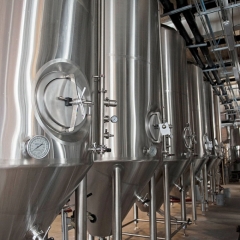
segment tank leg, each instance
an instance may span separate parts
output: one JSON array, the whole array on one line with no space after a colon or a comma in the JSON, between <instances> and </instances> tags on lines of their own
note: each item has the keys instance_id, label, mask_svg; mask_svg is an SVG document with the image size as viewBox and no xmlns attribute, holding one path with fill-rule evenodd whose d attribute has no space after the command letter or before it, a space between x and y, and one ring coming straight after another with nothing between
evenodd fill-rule
<instances>
[{"instance_id":1,"label":"tank leg","mask_svg":"<svg viewBox=\"0 0 240 240\"><path fill-rule=\"evenodd\" d=\"M134 203L133 210L133 215L135 216L133 216L135 220L134 222L135 224L135 226L134 230L137 230L138 228L138 220L137 219L139 218L138 213L138 208L136 204L137 203Z\"/></svg>"},{"instance_id":2,"label":"tank leg","mask_svg":"<svg viewBox=\"0 0 240 240\"><path fill-rule=\"evenodd\" d=\"M216 191L215 186L216 188L215 183L215 171L214 166L211 171L211 200L212 204L214 204L215 194Z\"/></svg>"},{"instance_id":3,"label":"tank leg","mask_svg":"<svg viewBox=\"0 0 240 240\"><path fill-rule=\"evenodd\" d=\"M204 183L204 176L203 169L202 169L200 174L200 178L202 179L200 183L201 185L201 206L202 214L204 215L206 210L205 205L205 198Z\"/></svg>"},{"instance_id":4,"label":"tank leg","mask_svg":"<svg viewBox=\"0 0 240 240\"><path fill-rule=\"evenodd\" d=\"M203 170L203 180L204 188L203 186L204 192L204 198L205 210L208 211L208 180L207 171L207 167L205 163Z\"/></svg>"},{"instance_id":5,"label":"tank leg","mask_svg":"<svg viewBox=\"0 0 240 240\"><path fill-rule=\"evenodd\" d=\"M196 198L195 183L195 179L194 164L194 160L191 161L190 169L191 185L192 201L192 220L195 225L196 223L197 218L196 209Z\"/></svg>"},{"instance_id":6,"label":"tank leg","mask_svg":"<svg viewBox=\"0 0 240 240\"><path fill-rule=\"evenodd\" d=\"M186 196L185 187L184 174L182 174L180 179L181 183L182 190L181 193L181 219L182 221L186 221L186 203L185 194Z\"/></svg>"},{"instance_id":7,"label":"tank leg","mask_svg":"<svg viewBox=\"0 0 240 240\"><path fill-rule=\"evenodd\" d=\"M213 203L215 203L215 199L216 187L216 170L214 165L212 174L213 186Z\"/></svg>"},{"instance_id":8,"label":"tank leg","mask_svg":"<svg viewBox=\"0 0 240 240\"><path fill-rule=\"evenodd\" d=\"M122 240L122 227L121 208L121 169L122 171L121 166L118 165L114 166L113 179L113 185L112 183L113 189L113 217L112 225L113 224L112 228L113 230L113 240Z\"/></svg>"},{"instance_id":9,"label":"tank leg","mask_svg":"<svg viewBox=\"0 0 240 240\"><path fill-rule=\"evenodd\" d=\"M156 240L157 238L157 232L156 215L156 193L155 174L152 175L149 185L149 191L151 195L150 208L150 240Z\"/></svg>"},{"instance_id":10,"label":"tank leg","mask_svg":"<svg viewBox=\"0 0 240 240\"><path fill-rule=\"evenodd\" d=\"M88 236L88 240L94 240L95 238L95 237L90 235L89 233Z\"/></svg>"},{"instance_id":11,"label":"tank leg","mask_svg":"<svg viewBox=\"0 0 240 240\"><path fill-rule=\"evenodd\" d=\"M85 240L87 237L87 176L85 176L81 182L78 187L75 191L75 240Z\"/></svg>"},{"instance_id":12,"label":"tank leg","mask_svg":"<svg viewBox=\"0 0 240 240\"><path fill-rule=\"evenodd\" d=\"M181 219L182 221L186 221L186 199L185 184L184 174L182 174L180 178L181 188L182 186L181 197ZM186 231L187 225L184 224L183 227L183 231L184 231L183 235L186 236Z\"/></svg>"},{"instance_id":13,"label":"tank leg","mask_svg":"<svg viewBox=\"0 0 240 240\"><path fill-rule=\"evenodd\" d=\"M61 211L61 216L62 232L62 240L68 240L68 232L67 217L67 213L63 211L65 210L63 208Z\"/></svg>"},{"instance_id":14,"label":"tank leg","mask_svg":"<svg viewBox=\"0 0 240 240\"><path fill-rule=\"evenodd\" d=\"M170 210L170 199L169 182L169 178L168 165L166 164L164 164L164 206L165 226L165 240L170 240L171 238L171 227Z\"/></svg>"}]
</instances>

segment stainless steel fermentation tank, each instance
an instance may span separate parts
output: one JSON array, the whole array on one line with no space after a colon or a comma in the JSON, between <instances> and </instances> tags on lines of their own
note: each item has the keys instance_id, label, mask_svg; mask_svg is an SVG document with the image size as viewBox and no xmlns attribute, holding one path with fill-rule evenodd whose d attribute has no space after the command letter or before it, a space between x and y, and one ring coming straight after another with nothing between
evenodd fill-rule
<instances>
[{"instance_id":1,"label":"stainless steel fermentation tank","mask_svg":"<svg viewBox=\"0 0 240 240\"><path fill-rule=\"evenodd\" d=\"M103 129L115 136L105 135L103 143L112 151L99 154L95 153L95 162L88 174L87 189L92 195L88 200L88 211L96 215L97 219L95 223L88 222L88 232L93 236L108 236L112 234L114 239L121 239L121 223L136 199L136 194L139 194L144 187L149 181L161 159L161 133L159 127L161 122L160 105L161 100L160 83L159 35L158 16L158 6L157 1L135 0L106 0L101 2L101 52L101 65L99 85L105 81L105 86L99 93L112 100L118 101L116 107L104 106L104 115L106 120ZM112 229L112 222L115 226L117 221L118 229ZM101 136L104 132L100 132L100 139L97 143L101 142ZM121 197L121 203L115 203ZM115 117L112 121L112 116L117 116L117 122ZM104 148L98 145L99 150ZM100 115L99 121L103 120ZM99 129L97 124L95 129ZM117 194L115 190L119 190Z\"/></svg>"},{"instance_id":2,"label":"stainless steel fermentation tank","mask_svg":"<svg viewBox=\"0 0 240 240\"><path fill-rule=\"evenodd\" d=\"M232 164L234 162L239 162L240 160L240 128L233 128L233 126L230 130L230 140L231 156L231 160Z\"/></svg>"},{"instance_id":3,"label":"stainless steel fermentation tank","mask_svg":"<svg viewBox=\"0 0 240 240\"><path fill-rule=\"evenodd\" d=\"M219 164L221 161L223 157L223 146L221 142L221 126L220 117L219 106L219 101L218 96L215 96L212 87L209 83L206 82L206 88L208 88L209 99L210 115L210 121L211 127L210 125L212 144L213 146L212 153L207 164L207 172L211 171L212 167Z\"/></svg>"},{"instance_id":4,"label":"stainless steel fermentation tank","mask_svg":"<svg viewBox=\"0 0 240 240\"><path fill-rule=\"evenodd\" d=\"M202 70L198 67L192 64L188 64L188 80L190 96L190 104L192 124L193 131L195 136L194 153L193 162L194 160L194 171L195 175L198 175L211 154L211 143L209 139L210 124L208 104L209 104L206 92L204 95L204 88L203 75ZM189 178L185 184L190 184L190 180Z\"/></svg>"},{"instance_id":5,"label":"stainless steel fermentation tank","mask_svg":"<svg viewBox=\"0 0 240 240\"><path fill-rule=\"evenodd\" d=\"M170 125L171 133L169 136L165 136L163 159L164 163L168 165L169 177L169 190L171 190L178 181L178 180L185 169L188 166L191 153L192 143L191 135L192 135L190 119L189 94L187 79L187 70L186 49L184 40L174 29L161 26L162 62L162 76L161 83L163 102L162 100L162 105L164 121ZM156 186L156 209L160 208L164 200L164 190L163 183L164 179L163 174L164 167L160 165L155 172ZM149 211L147 204L143 204L140 200L136 203L142 211ZM148 188L145 188L142 194L142 198L148 194Z\"/></svg>"},{"instance_id":6,"label":"stainless steel fermentation tank","mask_svg":"<svg viewBox=\"0 0 240 240\"><path fill-rule=\"evenodd\" d=\"M90 108L86 103L91 101L91 93L89 83L94 72L93 53L94 48L91 44L94 28L94 6L93 1L85 0L80 1L74 0L33 0L1 0L0 16L0 68L1 76L0 83L1 87L0 104L0 204L0 239L8 240L19 239L43 239L50 225L90 167L91 159L88 152L91 120Z\"/></svg>"}]
</instances>

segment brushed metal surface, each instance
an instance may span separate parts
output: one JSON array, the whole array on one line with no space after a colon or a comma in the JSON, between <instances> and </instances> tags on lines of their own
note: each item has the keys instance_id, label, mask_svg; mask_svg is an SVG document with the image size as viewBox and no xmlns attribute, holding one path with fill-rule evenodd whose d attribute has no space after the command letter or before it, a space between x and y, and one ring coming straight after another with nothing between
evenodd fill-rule
<instances>
[{"instance_id":1,"label":"brushed metal surface","mask_svg":"<svg viewBox=\"0 0 240 240\"><path fill-rule=\"evenodd\" d=\"M201 69L196 66L192 64L188 64L187 70L188 74L188 79L190 98L190 103L189 101L191 112L191 116L193 128L193 132L195 133L196 137L196 143L194 147L194 152L195 156L194 159L194 163L195 175L198 175L205 163L208 159L206 156L203 140L203 135L206 133L207 129L205 121L204 112L205 114L204 104L209 104L204 100L203 85L204 85L203 78L203 74ZM187 182L189 185L190 181L190 176Z\"/></svg>"},{"instance_id":2,"label":"brushed metal surface","mask_svg":"<svg viewBox=\"0 0 240 240\"><path fill-rule=\"evenodd\" d=\"M91 165L91 158L87 150L89 144L91 116L87 113L80 129L73 134L61 134L46 125L36 112L35 98L35 85L37 84L38 76L44 67L55 61L59 63L63 62L78 68L89 82L93 74L92 55L91 41L94 24L94 1L85 0L81 1L73 0L54 0L50 1L42 0L33 1L29 0L0 0L0 69L1 73L0 116L0 219L0 239L10 240L17 239L22 240L27 230L37 224L45 232L69 196L76 187ZM42 135L48 138L50 145L50 152L46 157L40 160L34 159L27 155L24 144L34 135ZM65 74L71 74L70 70L65 70Z\"/></svg>"},{"instance_id":3,"label":"brushed metal surface","mask_svg":"<svg viewBox=\"0 0 240 240\"><path fill-rule=\"evenodd\" d=\"M171 125L171 130L172 138L168 139L169 149L168 148L169 154L168 159L187 159L186 155L187 149L183 137L183 133L185 126L186 128L189 123L191 128L190 110L189 99L189 89L187 79L187 68L186 51L185 42L178 32L173 29L165 27L161 27L162 61L162 86L164 95L163 98L162 108L164 112L165 121Z\"/></svg>"},{"instance_id":4,"label":"brushed metal surface","mask_svg":"<svg viewBox=\"0 0 240 240\"><path fill-rule=\"evenodd\" d=\"M104 144L111 149L111 153L107 152L102 155L94 155L95 161L93 169L88 174L88 192L92 192L93 196L88 200L88 211L92 212L97 215L98 221L93 224L88 221L88 230L91 235L96 236L108 236L111 234L112 224L111 220L112 210L112 172L115 164L120 164L125 166L122 172L122 219L126 216L127 212L133 204L135 199L134 192L140 192L150 179L157 165L161 159L161 143L155 143L154 135L150 131L153 127L150 121L152 114L156 115L160 114L160 107L161 95L159 78L160 74L158 16L158 6L157 1L135 0L105 0L105 38L105 81L106 97L117 101L117 107L113 107L105 108L105 115L110 117L115 115L119 118L117 123L105 122L105 129L115 136L104 140ZM156 148L157 154L154 156L149 155L144 149L150 148L151 146ZM98 169L104 168L104 174ZM154 130L159 133L159 129Z\"/></svg>"},{"instance_id":5,"label":"brushed metal surface","mask_svg":"<svg viewBox=\"0 0 240 240\"><path fill-rule=\"evenodd\" d=\"M182 173L189 164L189 159L186 154L188 150L185 145L185 142L183 138L183 131L189 122L190 123L189 91L187 81L187 69L186 50L185 43L181 36L173 29L161 26L161 33L162 55L162 67L163 71L162 75L161 84L164 93L162 107L164 113L165 121L172 125L171 131L172 137L168 141L170 146L169 151L169 156L163 159L168 161L169 190L171 191L174 185L173 183L178 180ZM156 190L156 209L160 208L164 200L163 175L163 165L159 165L155 172ZM143 211L149 212L149 208L138 201L137 204L139 208ZM148 197L150 195L147 187L145 187L141 194L143 198L148 192Z\"/></svg>"}]
</instances>

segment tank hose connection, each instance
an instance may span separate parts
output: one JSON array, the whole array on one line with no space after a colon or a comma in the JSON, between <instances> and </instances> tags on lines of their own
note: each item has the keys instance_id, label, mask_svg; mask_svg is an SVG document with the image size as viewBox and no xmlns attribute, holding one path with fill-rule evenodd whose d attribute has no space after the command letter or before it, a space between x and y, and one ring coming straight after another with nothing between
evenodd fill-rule
<instances>
[{"instance_id":1,"label":"tank hose connection","mask_svg":"<svg viewBox=\"0 0 240 240\"><path fill-rule=\"evenodd\" d=\"M103 145L97 145L96 143L92 143L94 144L87 150L94 152L92 153L104 154L106 152L111 152L111 148L107 148L107 146Z\"/></svg>"},{"instance_id":2,"label":"tank hose connection","mask_svg":"<svg viewBox=\"0 0 240 240\"><path fill-rule=\"evenodd\" d=\"M174 186L181 192L184 191L183 186L180 186L174 182L173 181Z\"/></svg>"},{"instance_id":3,"label":"tank hose connection","mask_svg":"<svg viewBox=\"0 0 240 240\"><path fill-rule=\"evenodd\" d=\"M87 212L87 217L91 223L95 223L97 220L97 219L96 215L93 214L89 212Z\"/></svg>"},{"instance_id":4,"label":"tank hose connection","mask_svg":"<svg viewBox=\"0 0 240 240\"><path fill-rule=\"evenodd\" d=\"M147 198L148 194L148 193L143 197L138 195L138 194L135 193L135 195L138 201L142 203L144 207L149 207L148 201L149 203L150 201L151 200Z\"/></svg>"}]
</instances>

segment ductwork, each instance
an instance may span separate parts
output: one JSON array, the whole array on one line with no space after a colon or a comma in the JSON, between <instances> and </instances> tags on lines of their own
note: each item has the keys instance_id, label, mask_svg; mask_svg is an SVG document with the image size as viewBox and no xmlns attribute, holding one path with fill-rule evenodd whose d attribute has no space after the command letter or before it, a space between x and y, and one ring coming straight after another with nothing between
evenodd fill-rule
<instances>
[{"instance_id":1,"label":"ductwork","mask_svg":"<svg viewBox=\"0 0 240 240\"><path fill-rule=\"evenodd\" d=\"M190 10L185 10L182 12L187 21L196 41L196 44L200 44L204 43L204 39L201 34L196 24L194 16ZM189 46L193 44L192 40L188 34L181 21L181 15L180 17L181 12L169 15L173 23L180 34L186 41L186 46ZM232 101L228 98L226 90L224 86L220 86L221 92L215 87L213 87L214 93L219 96L220 100L223 104L225 103L229 103L229 108L226 104L224 109L234 109L231 103ZM216 82L213 80L208 72L204 72L204 75L209 82L212 86L216 85L223 85L223 83L218 75L216 70L211 71L213 75L216 80ZM209 68L217 68L210 56L209 51L207 46L201 46L200 48L202 53L206 60ZM205 66L199 56L197 48L189 48L189 49L200 68L205 69ZM173 4L168 0L160 0L165 12L169 12L174 10ZM184 7L188 4L186 0L178 0L177 3L178 7Z\"/></svg>"}]
</instances>

